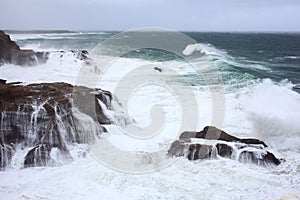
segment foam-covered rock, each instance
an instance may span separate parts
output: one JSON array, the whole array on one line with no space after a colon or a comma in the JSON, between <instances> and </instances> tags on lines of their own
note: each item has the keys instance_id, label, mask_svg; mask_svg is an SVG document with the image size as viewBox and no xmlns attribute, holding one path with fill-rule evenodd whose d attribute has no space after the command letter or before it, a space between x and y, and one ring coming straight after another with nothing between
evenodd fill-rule
<instances>
[{"instance_id":1,"label":"foam-covered rock","mask_svg":"<svg viewBox=\"0 0 300 200\"><path fill-rule=\"evenodd\" d=\"M178 157L183 156L191 160L214 158L218 157L218 156L237 160L241 162L247 162L256 164L264 166L273 165L279 165L281 162L281 160L275 157L275 155L270 152L266 149L267 145L262 141L253 138L243 139L233 136L215 127L211 126L206 126L202 131L196 132L184 132L180 135L179 140L174 141L168 151L168 155ZM215 142L214 144L210 144L213 139Z\"/></svg>"}]
</instances>

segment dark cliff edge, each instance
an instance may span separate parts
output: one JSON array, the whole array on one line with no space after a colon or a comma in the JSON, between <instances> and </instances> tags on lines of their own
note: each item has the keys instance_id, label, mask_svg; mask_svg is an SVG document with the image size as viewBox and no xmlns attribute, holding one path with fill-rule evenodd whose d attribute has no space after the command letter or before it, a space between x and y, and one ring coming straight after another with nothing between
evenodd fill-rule
<instances>
[{"instance_id":1,"label":"dark cliff edge","mask_svg":"<svg viewBox=\"0 0 300 200\"><path fill-rule=\"evenodd\" d=\"M0 30L0 66L4 64L11 64L23 66L33 66L46 63L49 59L50 52L51 53L60 53L60 57L62 58L66 52L64 51L42 51L36 52L30 49L21 49L18 44L14 41L11 40L10 36L3 31ZM90 59L88 51L84 50L75 50L69 51L73 54L74 58L84 61L85 64L90 65L92 64L92 60ZM36 33L37 32L27 32L31 34ZM15 33L17 32L12 32Z\"/></svg>"},{"instance_id":2,"label":"dark cliff edge","mask_svg":"<svg viewBox=\"0 0 300 200\"><path fill-rule=\"evenodd\" d=\"M75 86L65 83L45 83L25 85L13 84L7 84L5 80L0 80L0 169L4 169L11 164L11 161L17 149L22 149L28 151L24 157L24 167L52 165L58 164L49 156L53 148L65 159L73 160L68 148L73 144L91 144L106 129L100 125L111 124L111 120L104 114L103 109L111 109L112 96L110 92L99 89L92 89L80 86ZM99 104L98 99L107 107L102 108Z\"/></svg>"},{"instance_id":3,"label":"dark cliff edge","mask_svg":"<svg viewBox=\"0 0 300 200\"><path fill-rule=\"evenodd\" d=\"M4 32L0 30L0 65L2 65L6 63L24 66L31 66L44 63L48 60L49 53L47 52L35 52L32 50L28 49L26 50L20 49L19 45L15 42L11 40L10 36Z\"/></svg>"}]
</instances>

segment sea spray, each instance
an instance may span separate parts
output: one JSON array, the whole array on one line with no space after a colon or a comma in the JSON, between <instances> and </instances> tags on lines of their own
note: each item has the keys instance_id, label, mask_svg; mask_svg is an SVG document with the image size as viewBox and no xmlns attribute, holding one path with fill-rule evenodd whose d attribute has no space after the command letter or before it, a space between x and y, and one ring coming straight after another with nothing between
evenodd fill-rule
<instances>
[{"instance_id":1,"label":"sea spray","mask_svg":"<svg viewBox=\"0 0 300 200\"><path fill-rule=\"evenodd\" d=\"M291 89L292 85L289 83L284 82L277 84L269 79L267 79L253 88L250 94L246 94L240 97L243 108L246 111L247 115L253 126L253 132L260 138L269 142L274 147L279 149L286 148L298 148L300 145L299 141L300 133L300 95Z\"/></svg>"}]
</instances>

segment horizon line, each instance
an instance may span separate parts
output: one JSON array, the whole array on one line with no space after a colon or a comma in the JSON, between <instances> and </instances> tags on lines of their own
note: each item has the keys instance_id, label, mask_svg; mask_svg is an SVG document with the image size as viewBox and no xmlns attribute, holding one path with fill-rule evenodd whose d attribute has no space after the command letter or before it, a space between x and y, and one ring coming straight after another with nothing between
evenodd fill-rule
<instances>
[{"instance_id":1,"label":"horizon line","mask_svg":"<svg viewBox=\"0 0 300 200\"><path fill-rule=\"evenodd\" d=\"M47 34L48 33L74 33L103 32L120 32L133 31L138 29L118 30L99 30L101 29L95 30L79 30L73 29L75 30L61 29L1 29L5 32L9 32L12 34L20 34L29 33L33 34L38 33L44 34L43 33ZM214 33L300 33L300 29L299 31L293 31L289 30L285 31L273 30L274 31L266 30L177 30L169 29L171 31L185 32ZM145 27L148 28L158 28L159 30L159 27ZM166 33L168 29L166 28Z\"/></svg>"}]
</instances>

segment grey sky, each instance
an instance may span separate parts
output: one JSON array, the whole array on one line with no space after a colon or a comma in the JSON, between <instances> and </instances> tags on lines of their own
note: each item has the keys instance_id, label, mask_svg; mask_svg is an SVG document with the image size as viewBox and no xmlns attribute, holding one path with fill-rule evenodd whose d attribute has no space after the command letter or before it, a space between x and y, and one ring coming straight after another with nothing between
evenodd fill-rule
<instances>
[{"instance_id":1,"label":"grey sky","mask_svg":"<svg viewBox=\"0 0 300 200\"><path fill-rule=\"evenodd\" d=\"M134 28L149 27L158 27L179 30L220 31L300 31L300 0L209 0L205 1L201 0L85 0L2 0L1 4L0 21L0 29L57 29L80 30L125 30Z\"/></svg>"}]
</instances>

